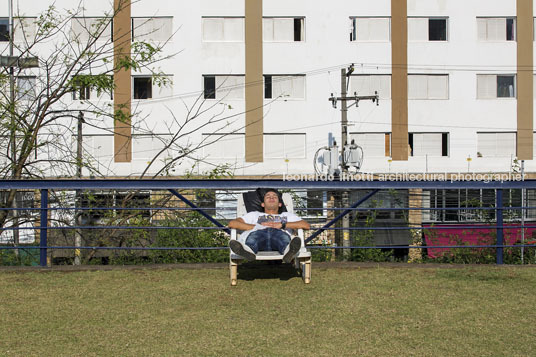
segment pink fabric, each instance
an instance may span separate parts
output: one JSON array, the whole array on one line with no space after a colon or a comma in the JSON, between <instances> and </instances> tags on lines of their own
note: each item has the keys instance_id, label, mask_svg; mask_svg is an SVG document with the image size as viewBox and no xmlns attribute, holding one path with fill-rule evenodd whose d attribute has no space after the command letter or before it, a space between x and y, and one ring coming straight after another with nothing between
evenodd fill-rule
<instances>
[{"instance_id":1,"label":"pink fabric","mask_svg":"<svg viewBox=\"0 0 536 357\"><path fill-rule=\"evenodd\" d=\"M437 246L475 245L492 245L496 244L496 228L468 228L461 225L423 225L426 245L430 247ZM504 244L509 245L514 244L521 241L521 228L504 228L503 232L504 240ZM428 256L431 258L436 258L444 254L449 248L428 248ZM536 231L536 228L525 228L525 241L533 240L533 232ZM518 226L521 224L506 224L504 226ZM441 229L441 227L458 227L460 228ZM430 227L436 228L427 230ZM482 248L473 248L477 250ZM495 224L490 225L495 227Z\"/></svg>"}]
</instances>

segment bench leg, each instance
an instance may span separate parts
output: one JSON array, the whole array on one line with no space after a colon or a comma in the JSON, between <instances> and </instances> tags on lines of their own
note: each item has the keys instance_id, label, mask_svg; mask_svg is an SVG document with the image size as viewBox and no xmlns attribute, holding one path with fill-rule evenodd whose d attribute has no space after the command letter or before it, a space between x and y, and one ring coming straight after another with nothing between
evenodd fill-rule
<instances>
[{"instance_id":1,"label":"bench leg","mask_svg":"<svg viewBox=\"0 0 536 357\"><path fill-rule=\"evenodd\" d=\"M230 262L230 278L231 286L236 286L237 284L237 273L238 261L231 259Z\"/></svg>"},{"instance_id":2,"label":"bench leg","mask_svg":"<svg viewBox=\"0 0 536 357\"><path fill-rule=\"evenodd\" d=\"M311 258L306 258L300 261L300 267L302 278L305 284L309 284L311 280Z\"/></svg>"}]
</instances>

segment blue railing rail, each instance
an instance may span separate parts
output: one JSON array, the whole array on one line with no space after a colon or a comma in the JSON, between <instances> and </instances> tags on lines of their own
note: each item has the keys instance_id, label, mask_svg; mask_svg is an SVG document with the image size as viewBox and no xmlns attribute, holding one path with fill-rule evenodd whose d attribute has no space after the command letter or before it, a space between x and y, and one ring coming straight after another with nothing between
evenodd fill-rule
<instances>
[{"instance_id":1,"label":"blue railing rail","mask_svg":"<svg viewBox=\"0 0 536 357\"><path fill-rule=\"evenodd\" d=\"M503 249L510 247L532 247L526 244L504 245L504 229L527 228L536 228L536 226L526 224L504 225L504 210L524 210L534 208L529 206L504 207L503 202L503 189L536 189L536 180L475 182L476 181L338 181L334 180L318 181L250 180L169 180L165 179L155 180L128 180L112 179L108 180L8 180L0 181L0 190L41 190L40 221L39 226L29 227L5 227L4 230L38 229L40 237L39 247L29 246L0 246L0 249L40 249L40 265L47 266L47 250L52 249L132 250L209 250L228 249L224 247L101 247L79 246L48 246L48 231L58 229L101 229L105 228L122 229L213 229L228 232L228 228L178 192L178 190L194 190L198 189L211 190L250 190L258 188L296 189L337 191L346 190L371 190L365 196L346 208L321 208L324 210L343 211L308 237L307 242L311 241L325 230L341 230L341 227L332 227L335 223L350 212L371 210L371 208L358 207L381 190L392 189L444 189L448 190L463 189L496 189L496 200L495 207L445 207L441 208L425 207L376 208L373 210L424 210L428 211L439 210L493 210L496 216L495 225L466 225L472 229L496 229L496 244L489 245L456 245L434 246L432 248L496 248L496 264L503 264ZM106 209L143 210L139 207L94 208L49 207L49 190L158 190L167 190L189 206L188 208L174 208L195 210L211 221L217 227L198 227L108 226L73 225L60 227L56 226L49 226L48 213L52 210L65 209L88 210ZM448 227L424 227L406 226L402 227L350 227L346 230L383 230L448 229ZM426 246L386 246L376 245L374 246L353 246L347 247L329 246L330 249L363 249L430 248ZM170 207L149 207L153 210L164 210L175 209ZM318 246L308 246L313 249L327 248ZM16 208L15 210L31 210L28 208ZM1 208L5 210L14 210L11 208ZM456 228L464 228L458 224Z\"/></svg>"}]
</instances>

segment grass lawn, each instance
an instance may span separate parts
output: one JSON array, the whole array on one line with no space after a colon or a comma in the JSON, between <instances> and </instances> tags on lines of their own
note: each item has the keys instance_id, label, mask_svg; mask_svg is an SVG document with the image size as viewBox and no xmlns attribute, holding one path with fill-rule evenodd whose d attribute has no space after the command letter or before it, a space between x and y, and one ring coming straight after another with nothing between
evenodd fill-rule
<instances>
[{"instance_id":1,"label":"grass lawn","mask_svg":"<svg viewBox=\"0 0 536 357\"><path fill-rule=\"evenodd\" d=\"M58 356L184 356L292 356L298 355L375 356L407 355L428 356L536 356L536 269L532 267L490 266L452 268L330 267L315 264L313 268L313 281L307 286L288 266L240 266L238 287L230 287L227 269L115 269L110 271L42 272L0 271L0 356L26 356L35 355Z\"/></svg>"}]
</instances>

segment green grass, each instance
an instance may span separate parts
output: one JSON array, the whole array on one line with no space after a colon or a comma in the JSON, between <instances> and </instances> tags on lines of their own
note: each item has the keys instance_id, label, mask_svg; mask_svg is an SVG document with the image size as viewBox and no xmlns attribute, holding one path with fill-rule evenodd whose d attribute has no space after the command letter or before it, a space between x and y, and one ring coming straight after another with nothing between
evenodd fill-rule
<instances>
[{"instance_id":1,"label":"green grass","mask_svg":"<svg viewBox=\"0 0 536 357\"><path fill-rule=\"evenodd\" d=\"M66 272L16 272L0 271L0 356L48 355L53 356L146 356L200 355L205 356L310 356L314 355L371 356L411 355L426 356L536 356L536 269L531 267L403 268L326 268L317 264L313 269L313 282L307 286L286 266L239 266L239 286L230 287L227 269L163 269Z\"/></svg>"}]
</instances>

